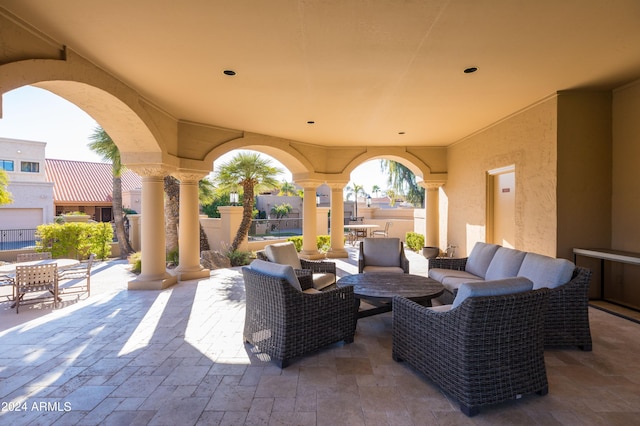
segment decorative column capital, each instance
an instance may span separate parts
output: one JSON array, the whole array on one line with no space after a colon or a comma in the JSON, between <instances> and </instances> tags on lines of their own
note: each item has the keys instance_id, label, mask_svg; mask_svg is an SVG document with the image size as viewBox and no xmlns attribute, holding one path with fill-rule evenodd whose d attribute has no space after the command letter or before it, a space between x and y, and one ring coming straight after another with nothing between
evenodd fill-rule
<instances>
[{"instance_id":1,"label":"decorative column capital","mask_svg":"<svg viewBox=\"0 0 640 426\"><path fill-rule=\"evenodd\" d=\"M326 185L332 190L342 190L348 185L348 181L346 182L326 182Z\"/></svg>"},{"instance_id":2,"label":"decorative column capital","mask_svg":"<svg viewBox=\"0 0 640 426\"><path fill-rule=\"evenodd\" d=\"M440 188L447 182L443 181L423 181L419 183L420 186L428 190L435 190Z\"/></svg>"},{"instance_id":3,"label":"decorative column capital","mask_svg":"<svg viewBox=\"0 0 640 426\"><path fill-rule=\"evenodd\" d=\"M294 183L302 187L303 189L308 190L316 190L319 186L323 184L323 182L319 180L309 179L300 179L298 180L294 180Z\"/></svg>"},{"instance_id":4,"label":"decorative column capital","mask_svg":"<svg viewBox=\"0 0 640 426\"><path fill-rule=\"evenodd\" d=\"M196 170L192 170L180 169L170 174L177 179L182 183L195 182L199 181L209 174L207 172Z\"/></svg>"},{"instance_id":5,"label":"decorative column capital","mask_svg":"<svg viewBox=\"0 0 640 426\"><path fill-rule=\"evenodd\" d=\"M137 174L143 177L164 177L169 175L176 169L173 167L165 164L159 163L149 163L145 164L127 164L126 167L132 170Z\"/></svg>"}]
</instances>

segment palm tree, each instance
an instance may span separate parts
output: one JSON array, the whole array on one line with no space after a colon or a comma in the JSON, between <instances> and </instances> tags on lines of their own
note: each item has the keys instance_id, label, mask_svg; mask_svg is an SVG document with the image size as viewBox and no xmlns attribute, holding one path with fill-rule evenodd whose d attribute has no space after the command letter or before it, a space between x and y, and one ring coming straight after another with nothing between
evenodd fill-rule
<instances>
[{"instance_id":1,"label":"palm tree","mask_svg":"<svg viewBox=\"0 0 640 426\"><path fill-rule=\"evenodd\" d=\"M379 193L381 190L380 186L376 184L375 183L372 187L372 191L375 195L376 193L376 197L379 197Z\"/></svg>"},{"instance_id":2,"label":"palm tree","mask_svg":"<svg viewBox=\"0 0 640 426\"><path fill-rule=\"evenodd\" d=\"M287 182L283 180L281 184L280 185L280 191L281 195L285 196L290 195L296 195L296 188L294 184L292 183Z\"/></svg>"},{"instance_id":3,"label":"palm tree","mask_svg":"<svg viewBox=\"0 0 640 426\"><path fill-rule=\"evenodd\" d=\"M174 176L166 176L164 179L164 190L165 194L164 205L165 227L165 248L167 254L172 252L178 249L178 245L179 237L178 232L179 218L180 186L179 182Z\"/></svg>"},{"instance_id":4,"label":"palm tree","mask_svg":"<svg viewBox=\"0 0 640 426\"><path fill-rule=\"evenodd\" d=\"M406 200L415 206L423 206L425 195L425 190L417 184L415 174L405 166L398 162L390 160L381 160L381 170L388 173L388 183L397 195L404 194L406 199Z\"/></svg>"},{"instance_id":5,"label":"palm tree","mask_svg":"<svg viewBox=\"0 0 640 426\"><path fill-rule=\"evenodd\" d=\"M353 193L355 197L355 217L358 217L358 196L359 194L364 195L366 194L364 190L364 186L353 183L352 184L352 185L347 187L346 190L348 191L347 198L348 201L350 193Z\"/></svg>"},{"instance_id":6,"label":"palm tree","mask_svg":"<svg viewBox=\"0 0 640 426\"><path fill-rule=\"evenodd\" d=\"M4 170L0 170L0 205L9 204L13 201L11 194L7 189L8 185L8 175Z\"/></svg>"},{"instance_id":7,"label":"palm tree","mask_svg":"<svg viewBox=\"0 0 640 426\"><path fill-rule=\"evenodd\" d=\"M283 172L280 168L271 165L271 161L260 156L260 154L251 152L240 152L227 162L223 163L214 174L214 180L219 190L230 192L240 186L243 193L243 214L240 226L230 248L230 252L235 252L248 234L252 219L254 203L254 195L255 191L259 192L277 187L278 183L276 177Z\"/></svg>"},{"instance_id":8,"label":"palm tree","mask_svg":"<svg viewBox=\"0 0 640 426\"><path fill-rule=\"evenodd\" d=\"M124 225L124 218L122 202L122 191L121 176L125 169L121 161L119 150L113 141L103 128L98 125L90 137L91 142L87 146L94 152L103 157L104 160L111 162L113 178L112 181L112 200L115 229L120 249L120 258L125 259L129 254L134 252L128 240Z\"/></svg>"}]
</instances>

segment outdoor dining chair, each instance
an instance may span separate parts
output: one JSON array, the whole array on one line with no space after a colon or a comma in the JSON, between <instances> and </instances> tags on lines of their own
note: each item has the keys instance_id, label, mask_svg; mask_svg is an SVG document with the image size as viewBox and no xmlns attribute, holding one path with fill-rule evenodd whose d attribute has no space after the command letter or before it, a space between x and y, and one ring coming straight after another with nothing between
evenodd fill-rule
<instances>
[{"instance_id":1,"label":"outdoor dining chair","mask_svg":"<svg viewBox=\"0 0 640 426\"><path fill-rule=\"evenodd\" d=\"M19 306L22 304L29 304L36 303L42 300L52 298L56 307L58 300L57 264L45 264L47 265L16 266L15 287L15 301L16 313L19 313ZM36 294L36 297L26 301L24 297L28 294Z\"/></svg>"},{"instance_id":2,"label":"outdoor dining chair","mask_svg":"<svg viewBox=\"0 0 640 426\"><path fill-rule=\"evenodd\" d=\"M11 301L15 299L15 281L12 276L6 275L0 275L0 287L6 287L11 286L12 290L12 294L10 295L5 295L9 301Z\"/></svg>"},{"instance_id":3,"label":"outdoor dining chair","mask_svg":"<svg viewBox=\"0 0 640 426\"><path fill-rule=\"evenodd\" d=\"M90 282L92 265L95 259L95 254L91 254L86 262L83 262L77 265L58 270L58 281L67 280L77 280L77 285L74 283L58 290L60 293L67 294L86 292L87 293L87 297L90 296Z\"/></svg>"},{"instance_id":4,"label":"outdoor dining chair","mask_svg":"<svg viewBox=\"0 0 640 426\"><path fill-rule=\"evenodd\" d=\"M17 263L25 262L29 261L42 260L50 259L53 257L52 256L51 252L37 252L33 253L28 253L18 254L17 257Z\"/></svg>"},{"instance_id":5,"label":"outdoor dining chair","mask_svg":"<svg viewBox=\"0 0 640 426\"><path fill-rule=\"evenodd\" d=\"M385 226L383 230L371 230L371 237L388 237L388 235L389 229L392 224L393 223L389 221L385 223Z\"/></svg>"}]
</instances>

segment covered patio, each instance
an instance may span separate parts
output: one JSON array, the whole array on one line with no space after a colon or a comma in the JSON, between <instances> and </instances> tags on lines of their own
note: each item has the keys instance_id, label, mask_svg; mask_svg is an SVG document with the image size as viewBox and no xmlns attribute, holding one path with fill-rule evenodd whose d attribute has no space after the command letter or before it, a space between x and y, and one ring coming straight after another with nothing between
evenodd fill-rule
<instances>
[{"instance_id":1,"label":"covered patio","mask_svg":"<svg viewBox=\"0 0 640 426\"><path fill-rule=\"evenodd\" d=\"M97 262L92 280L92 297L82 301L68 300L61 309L52 310L49 305L35 305L16 315L7 302L0 304L0 421L15 424L120 424L185 425L290 424L311 425L368 424L418 425L443 424L500 424L625 425L634 423L640 413L640 325L590 307L593 352L584 352L572 347L544 351L551 391L545 396L530 395L516 402L500 404L482 410L482 415L469 419L439 389L405 365L391 360L391 313L359 319L354 344L336 344L321 351L295 360L283 371L243 342L244 288L238 268L214 270L209 278L181 282L169 289L152 291L128 291L126 283L133 275L122 261ZM355 249L347 246L349 257L337 260L339 276L357 271ZM424 273L427 263L421 256L409 251L412 273Z\"/></svg>"}]
</instances>

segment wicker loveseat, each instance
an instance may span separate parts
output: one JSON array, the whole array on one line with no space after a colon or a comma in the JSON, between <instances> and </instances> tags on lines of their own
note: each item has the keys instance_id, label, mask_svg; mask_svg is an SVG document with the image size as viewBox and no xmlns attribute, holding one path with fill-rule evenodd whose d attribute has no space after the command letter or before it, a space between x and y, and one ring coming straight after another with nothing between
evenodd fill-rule
<instances>
[{"instance_id":1,"label":"wicker loveseat","mask_svg":"<svg viewBox=\"0 0 640 426\"><path fill-rule=\"evenodd\" d=\"M522 395L533 393L544 395L549 391L544 358L543 322L550 289L530 290L534 285L524 277L484 284L463 284L457 298L460 302L451 309L443 311L422 306L405 298L395 296L393 303L393 335L392 356L395 361L404 361L423 374L459 403L462 412L469 416L476 414L480 407L518 398Z\"/></svg>"},{"instance_id":2,"label":"wicker loveseat","mask_svg":"<svg viewBox=\"0 0 640 426\"><path fill-rule=\"evenodd\" d=\"M534 283L534 289L550 288L550 296L545 319L545 346L577 346L586 351L590 351L592 347L588 313L588 293L591 271L585 268L577 267L570 261L512 249L493 244L477 243L468 258L437 258L429 260L429 277L441 282L445 288L443 295L437 300L444 304L451 304L456 296L458 289L463 283L484 282L519 276L528 278Z\"/></svg>"},{"instance_id":3,"label":"wicker loveseat","mask_svg":"<svg viewBox=\"0 0 640 426\"><path fill-rule=\"evenodd\" d=\"M352 287L309 293L303 292L292 266L258 260L254 260L251 265L242 268L246 295L245 321L243 334L245 342L252 344L261 352L266 354L282 368L286 367L293 358L315 351L330 344L342 341L349 343L353 342L356 324L353 312L355 300Z\"/></svg>"}]
</instances>

